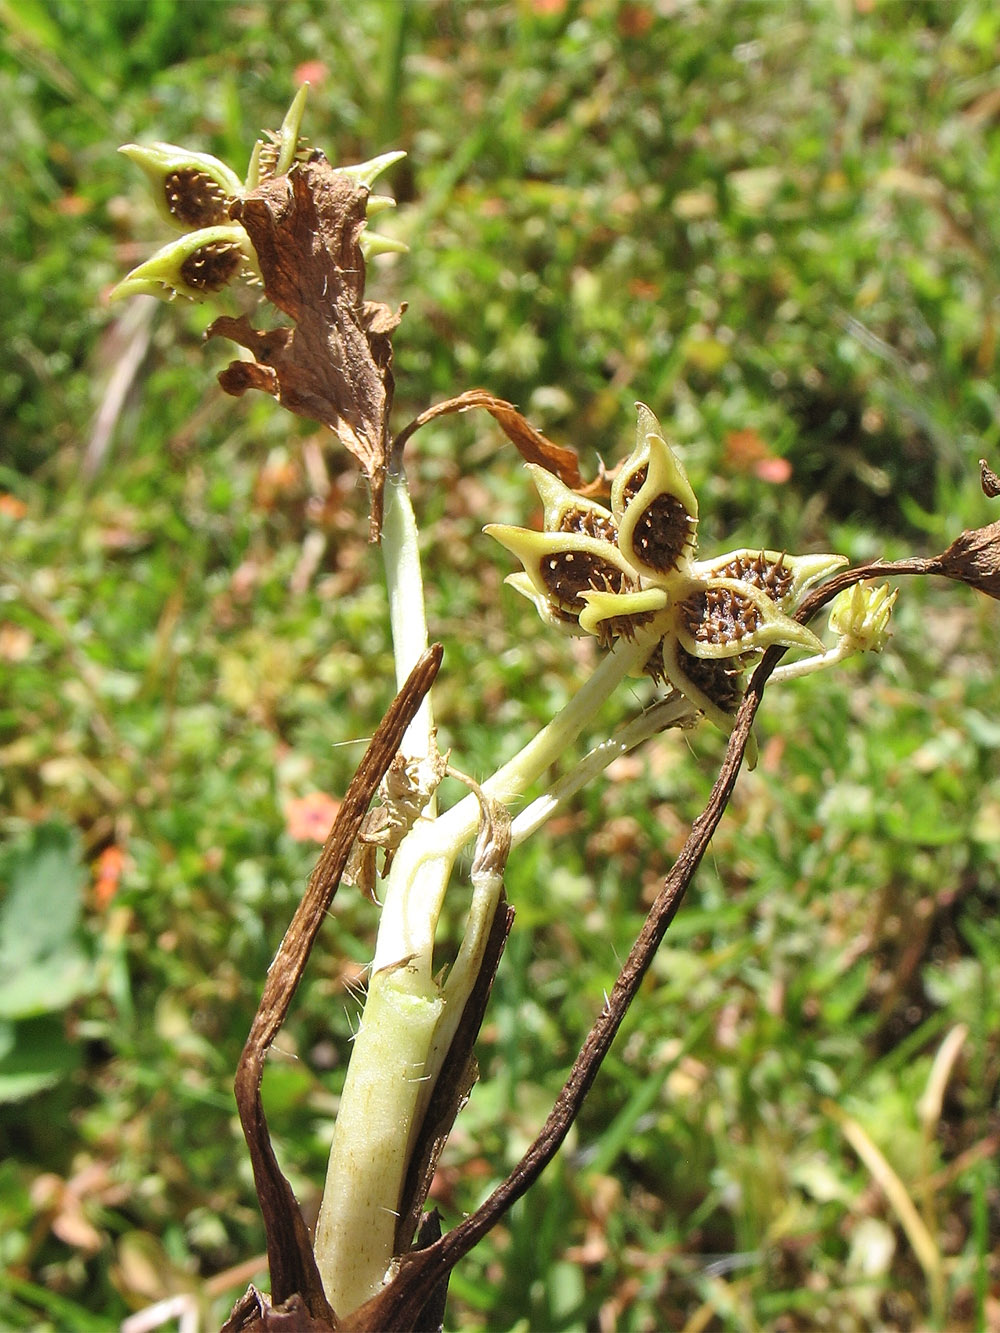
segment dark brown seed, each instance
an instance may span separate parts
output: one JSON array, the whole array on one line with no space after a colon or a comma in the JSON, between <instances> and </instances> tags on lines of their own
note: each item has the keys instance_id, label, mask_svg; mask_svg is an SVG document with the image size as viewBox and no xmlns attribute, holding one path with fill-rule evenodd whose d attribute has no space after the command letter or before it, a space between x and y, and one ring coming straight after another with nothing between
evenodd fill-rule
<instances>
[{"instance_id":1,"label":"dark brown seed","mask_svg":"<svg viewBox=\"0 0 1000 1333\"><path fill-rule=\"evenodd\" d=\"M693 545L695 525L683 504L675 495L661 492L643 511L633 528L632 543L637 557L645 565L661 574L667 574L676 569L681 558Z\"/></svg>"},{"instance_id":2,"label":"dark brown seed","mask_svg":"<svg viewBox=\"0 0 1000 1333\"><path fill-rule=\"evenodd\" d=\"M589 552L570 551L551 554L543 558L540 565L542 577L548 591L554 599L566 606L582 609L583 603L580 594L585 591L605 590L617 593L623 591L627 581L624 573L611 563Z\"/></svg>"},{"instance_id":3,"label":"dark brown seed","mask_svg":"<svg viewBox=\"0 0 1000 1333\"><path fill-rule=\"evenodd\" d=\"M188 286L200 291L214 292L223 289L240 269L243 263L243 256L240 247L230 242L213 242L197 248L181 265L181 277Z\"/></svg>"},{"instance_id":4,"label":"dark brown seed","mask_svg":"<svg viewBox=\"0 0 1000 1333\"><path fill-rule=\"evenodd\" d=\"M218 225L228 221L228 197L215 180L204 172L194 169L179 169L168 174L164 181L164 192L168 208L172 216L184 225L192 229Z\"/></svg>"},{"instance_id":5,"label":"dark brown seed","mask_svg":"<svg viewBox=\"0 0 1000 1333\"><path fill-rule=\"evenodd\" d=\"M682 603L681 612L685 626L693 639L701 643L732 644L753 635L759 626L761 618L760 611L753 601L726 587L709 587L690 596Z\"/></svg>"},{"instance_id":6,"label":"dark brown seed","mask_svg":"<svg viewBox=\"0 0 1000 1333\"><path fill-rule=\"evenodd\" d=\"M737 557L715 572L717 577L736 579L752 585L766 592L775 602L780 602L790 593L794 580L793 571L784 563L783 556L771 562L761 552L752 556L745 555Z\"/></svg>"},{"instance_id":7,"label":"dark brown seed","mask_svg":"<svg viewBox=\"0 0 1000 1333\"><path fill-rule=\"evenodd\" d=\"M611 514L606 515L594 510L581 508L579 509L569 509L561 516L558 530L562 532L571 532L607 541L613 545L617 545L617 526Z\"/></svg>"},{"instance_id":8,"label":"dark brown seed","mask_svg":"<svg viewBox=\"0 0 1000 1333\"><path fill-rule=\"evenodd\" d=\"M743 673L742 664L734 669L733 660L697 658L678 645L678 662L681 669L692 683L714 704L726 713L734 713L743 694Z\"/></svg>"}]
</instances>

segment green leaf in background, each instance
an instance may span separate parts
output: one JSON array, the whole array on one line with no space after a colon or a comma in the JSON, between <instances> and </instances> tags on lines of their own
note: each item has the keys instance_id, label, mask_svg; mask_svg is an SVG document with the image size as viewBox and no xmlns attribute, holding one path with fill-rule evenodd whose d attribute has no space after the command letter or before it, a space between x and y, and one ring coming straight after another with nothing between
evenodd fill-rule
<instances>
[{"instance_id":1,"label":"green leaf in background","mask_svg":"<svg viewBox=\"0 0 1000 1333\"><path fill-rule=\"evenodd\" d=\"M9 850L0 866L5 887L0 903L0 1103L19 1100L55 1085L80 1062L77 1050L67 1037L60 1013L77 998L94 990L94 970L80 939L80 914L85 877L75 836L63 825L48 822L33 828L21 844Z\"/></svg>"},{"instance_id":2,"label":"green leaf in background","mask_svg":"<svg viewBox=\"0 0 1000 1333\"><path fill-rule=\"evenodd\" d=\"M78 1048L67 1040L63 1023L59 1017L44 1016L16 1023L0 1020L0 1103L18 1101L54 1086L79 1065Z\"/></svg>"},{"instance_id":3,"label":"green leaf in background","mask_svg":"<svg viewBox=\"0 0 1000 1333\"><path fill-rule=\"evenodd\" d=\"M6 878L9 885L0 905L0 1018L14 1019L61 1010L92 986L92 971L78 939L84 875L74 837L63 825L48 823L35 828L23 846L7 856Z\"/></svg>"}]
</instances>

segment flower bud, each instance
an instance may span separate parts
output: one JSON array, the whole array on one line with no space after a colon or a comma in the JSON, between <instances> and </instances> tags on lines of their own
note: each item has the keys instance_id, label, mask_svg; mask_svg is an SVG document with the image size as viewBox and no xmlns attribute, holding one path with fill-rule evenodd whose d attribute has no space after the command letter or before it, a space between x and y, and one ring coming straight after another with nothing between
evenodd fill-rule
<instances>
[{"instance_id":1,"label":"flower bud","mask_svg":"<svg viewBox=\"0 0 1000 1333\"><path fill-rule=\"evenodd\" d=\"M888 584L878 586L858 583L840 593L833 601L829 617L829 627L855 651L882 651L889 638L888 626L893 606L898 595L898 590L890 593Z\"/></svg>"}]
</instances>

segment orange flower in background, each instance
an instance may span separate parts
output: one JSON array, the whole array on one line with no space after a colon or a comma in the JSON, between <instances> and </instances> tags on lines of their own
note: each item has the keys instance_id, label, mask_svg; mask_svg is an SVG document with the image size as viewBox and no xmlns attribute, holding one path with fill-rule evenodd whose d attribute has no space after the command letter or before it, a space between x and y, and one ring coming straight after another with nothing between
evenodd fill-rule
<instances>
[{"instance_id":1,"label":"orange flower in background","mask_svg":"<svg viewBox=\"0 0 1000 1333\"><path fill-rule=\"evenodd\" d=\"M112 844L103 851L94 863L95 882L94 887L95 904L102 909L108 906L116 895L125 863L125 853L117 846Z\"/></svg>"},{"instance_id":2,"label":"orange flower in background","mask_svg":"<svg viewBox=\"0 0 1000 1333\"><path fill-rule=\"evenodd\" d=\"M325 842L334 819L340 808L340 802L325 793L316 791L301 798L290 799L285 806L286 830L293 839L299 841L313 841L321 844Z\"/></svg>"},{"instance_id":3,"label":"orange flower in background","mask_svg":"<svg viewBox=\"0 0 1000 1333\"><path fill-rule=\"evenodd\" d=\"M0 493L0 515L13 519L21 519L27 512L27 506L25 502L8 493Z\"/></svg>"}]
</instances>

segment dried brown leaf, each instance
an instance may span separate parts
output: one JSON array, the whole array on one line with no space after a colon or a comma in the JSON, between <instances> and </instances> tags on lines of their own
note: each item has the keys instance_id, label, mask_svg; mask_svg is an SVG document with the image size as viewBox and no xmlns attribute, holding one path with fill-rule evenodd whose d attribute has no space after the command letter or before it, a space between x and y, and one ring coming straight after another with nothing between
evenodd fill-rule
<instances>
[{"instance_id":1,"label":"dried brown leaf","mask_svg":"<svg viewBox=\"0 0 1000 1333\"><path fill-rule=\"evenodd\" d=\"M961 581L1000 601L1000 520L980 529L963 532L939 558L941 574Z\"/></svg>"},{"instance_id":2,"label":"dried brown leaf","mask_svg":"<svg viewBox=\"0 0 1000 1333\"><path fill-rule=\"evenodd\" d=\"M294 327L259 333L246 318L220 318L211 325L206 335L227 337L250 350L255 360L233 362L219 377L223 390L238 397L251 388L273 395L291 412L318 420L330 428L364 468L371 490L370 539L379 540L389 439L388 422L393 392L391 335L401 316L385 305L364 300L365 264L360 245L369 191L316 154L307 162L295 164L287 175L271 178L231 207L231 214L248 232L257 255L267 298L294 321Z\"/></svg>"},{"instance_id":3,"label":"dried brown leaf","mask_svg":"<svg viewBox=\"0 0 1000 1333\"><path fill-rule=\"evenodd\" d=\"M980 459L981 481L982 488L987 497L994 498L1000 495L1000 477L989 468L985 459Z\"/></svg>"},{"instance_id":4,"label":"dried brown leaf","mask_svg":"<svg viewBox=\"0 0 1000 1333\"><path fill-rule=\"evenodd\" d=\"M483 389L472 389L456 397L435 405L423 412L397 436L394 447L398 452L417 429L438 417L480 408L491 414L526 462L538 464L554 474L566 485L582 494L589 495L607 492L607 483L603 474L589 484L583 481L577 454L570 448L556 444L531 425L515 406Z\"/></svg>"}]
</instances>

